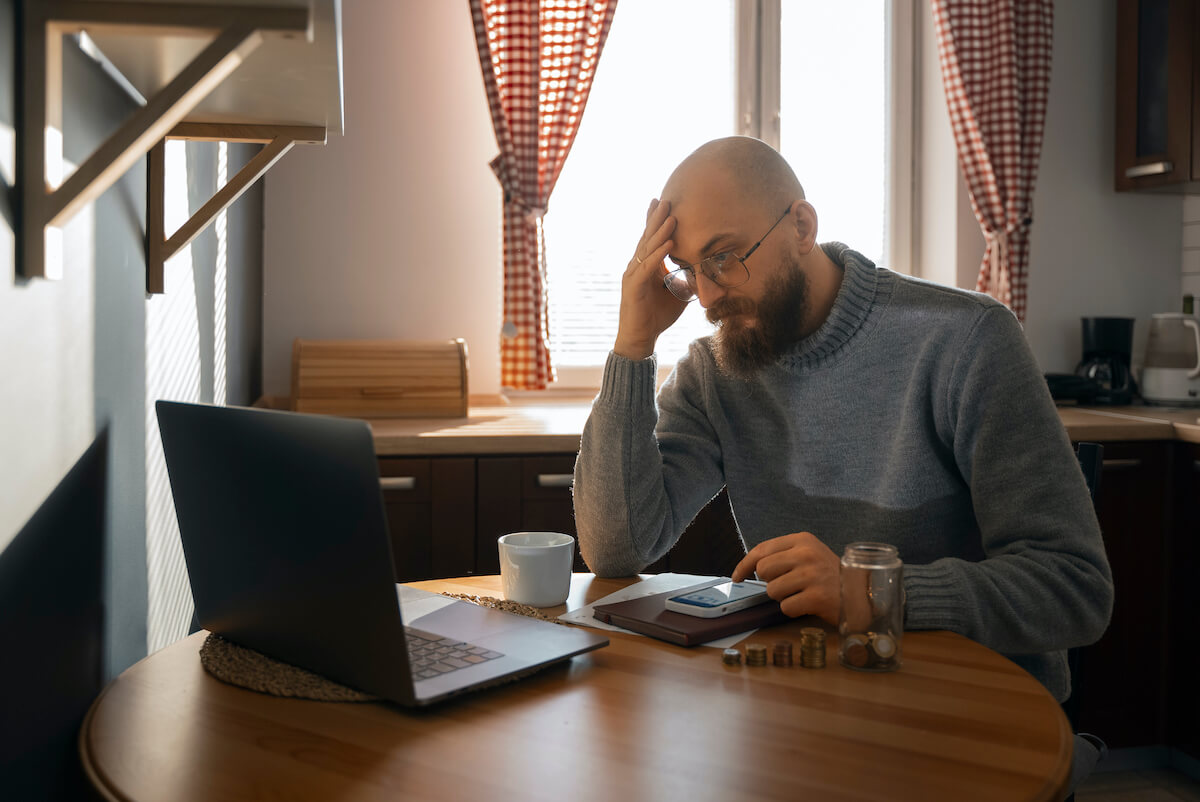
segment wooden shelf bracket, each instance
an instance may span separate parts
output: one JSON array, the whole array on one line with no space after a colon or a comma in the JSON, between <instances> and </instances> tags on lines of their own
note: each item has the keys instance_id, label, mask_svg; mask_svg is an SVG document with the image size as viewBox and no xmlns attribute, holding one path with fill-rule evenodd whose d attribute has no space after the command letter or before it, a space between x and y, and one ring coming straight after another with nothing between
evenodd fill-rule
<instances>
[{"instance_id":1,"label":"wooden shelf bracket","mask_svg":"<svg viewBox=\"0 0 1200 802\"><path fill-rule=\"evenodd\" d=\"M21 277L61 278L61 254L57 252L57 229L111 186L126 170L166 136L270 34L311 37L310 11L306 8L202 5L134 2L84 2L80 0L21 0L19 7L19 122L17 134L16 190L18 198L17 265ZM62 181L62 36L93 29L149 35L210 35L214 37L176 76L109 137L66 179Z\"/></svg>"},{"instance_id":2,"label":"wooden shelf bracket","mask_svg":"<svg viewBox=\"0 0 1200 802\"><path fill-rule=\"evenodd\" d=\"M193 123L181 123L151 149L148 155L146 248L147 258L147 293L156 294L164 292L164 264L192 241L224 210L234 202L296 144L325 144L327 132L324 127ZM265 146L172 235L166 237L164 220L165 202L165 143L167 139L178 139L248 143L261 143Z\"/></svg>"}]
</instances>

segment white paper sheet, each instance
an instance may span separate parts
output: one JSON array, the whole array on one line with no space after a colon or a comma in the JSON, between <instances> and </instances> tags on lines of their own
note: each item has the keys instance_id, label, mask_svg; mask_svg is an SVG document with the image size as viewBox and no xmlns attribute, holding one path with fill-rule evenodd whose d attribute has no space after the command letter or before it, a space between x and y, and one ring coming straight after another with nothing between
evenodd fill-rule
<instances>
[{"instance_id":1,"label":"white paper sheet","mask_svg":"<svg viewBox=\"0 0 1200 802\"><path fill-rule=\"evenodd\" d=\"M402 619L406 625L414 625L421 618L433 612L456 602L456 600L440 594L413 588L398 583L396 587L401 607Z\"/></svg>"},{"instance_id":2,"label":"white paper sheet","mask_svg":"<svg viewBox=\"0 0 1200 802\"><path fill-rule=\"evenodd\" d=\"M647 596L672 590L685 592L709 586L716 581L724 580L728 581L729 577L719 577L672 573L663 573L630 585L625 588L583 607L569 611L559 616L559 620L599 629L623 632L631 632L631 630L604 623L593 617L593 607L598 604L607 604ZM718 648L728 648L756 630L754 629L702 644L702 646Z\"/></svg>"}]
</instances>

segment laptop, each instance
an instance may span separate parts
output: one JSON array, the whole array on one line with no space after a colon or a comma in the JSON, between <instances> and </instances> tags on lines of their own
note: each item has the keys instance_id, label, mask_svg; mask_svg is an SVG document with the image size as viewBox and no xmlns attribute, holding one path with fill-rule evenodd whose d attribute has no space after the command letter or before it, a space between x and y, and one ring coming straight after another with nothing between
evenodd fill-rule
<instances>
[{"instance_id":1,"label":"laptop","mask_svg":"<svg viewBox=\"0 0 1200 802\"><path fill-rule=\"evenodd\" d=\"M372 431L366 421L259 409L157 401L156 410L199 625L237 643L365 692L405 705L427 705L462 693L510 680L609 643L594 632L503 612L396 584Z\"/></svg>"}]
</instances>

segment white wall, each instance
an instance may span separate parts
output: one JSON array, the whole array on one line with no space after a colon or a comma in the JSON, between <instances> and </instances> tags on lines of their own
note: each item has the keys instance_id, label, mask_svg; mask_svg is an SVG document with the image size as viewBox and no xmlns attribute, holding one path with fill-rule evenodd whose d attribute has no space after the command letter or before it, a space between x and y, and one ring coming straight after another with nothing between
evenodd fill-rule
<instances>
[{"instance_id":1,"label":"white wall","mask_svg":"<svg viewBox=\"0 0 1200 802\"><path fill-rule=\"evenodd\" d=\"M501 191L488 163L497 154L467 2L413 0L346 0L343 6L343 46L345 134L302 159L285 159L266 176L264 310L264 394L289 394L291 345L293 338L380 338L435 339L464 337L469 348L471 394L499 393Z\"/></svg>"},{"instance_id":2,"label":"white wall","mask_svg":"<svg viewBox=\"0 0 1200 802\"><path fill-rule=\"evenodd\" d=\"M1181 294L1191 294L1193 298L1193 313L1200 313L1200 195L1185 197L1183 207L1183 226L1181 264ZM1161 311L1182 311L1182 303L1179 307L1165 309Z\"/></svg>"},{"instance_id":3,"label":"white wall","mask_svg":"<svg viewBox=\"0 0 1200 802\"><path fill-rule=\"evenodd\" d=\"M470 348L472 393L498 392L498 331L500 323L500 190L486 163L496 154L467 4L372 0L345 0L344 21L346 134L313 156L280 164L267 177L264 324L264 393L287 395L293 337L465 337ZM1060 0L1055 5L1055 47L1050 98L1034 208L1026 334L1044 371L1071 371L1080 357L1080 317L1121 314L1136 317L1135 362L1140 356L1146 321L1153 312L1177 309L1180 291L1181 197L1113 192L1115 0ZM924 144L917 147L920 207L916 216L920 272L931 279L973 288L984 246L958 171L940 80L928 2L919 2L921 39L917 56Z\"/></svg>"},{"instance_id":4,"label":"white wall","mask_svg":"<svg viewBox=\"0 0 1200 802\"><path fill-rule=\"evenodd\" d=\"M1114 192L1115 0L1060 0L1055 5L1054 58L1045 136L1034 203L1034 224L1026 333L1045 370L1071 370L1081 355L1080 316L1135 316L1134 363L1140 365L1148 321L1152 313L1177 310L1180 296L1181 197L1177 195Z\"/></svg>"}]
</instances>

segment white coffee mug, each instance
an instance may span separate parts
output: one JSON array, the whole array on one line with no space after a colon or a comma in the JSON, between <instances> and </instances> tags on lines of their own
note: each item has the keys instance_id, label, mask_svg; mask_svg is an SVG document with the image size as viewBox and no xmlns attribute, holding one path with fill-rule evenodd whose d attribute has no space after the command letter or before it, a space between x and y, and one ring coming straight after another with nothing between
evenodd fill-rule
<instances>
[{"instance_id":1,"label":"white coffee mug","mask_svg":"<svg viewBox=\"0 0 1200 802\"><path fill-rule=\"evenodd\" d=\"M507 600L538 607L549 607L564 603L569 593L575 542L570 535L551 532L519 532L504 535L498 538L499 557L504 595Z\"/></svg>"}]
</instances>

